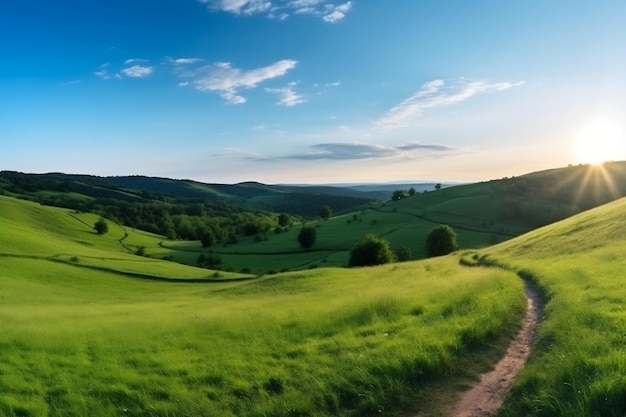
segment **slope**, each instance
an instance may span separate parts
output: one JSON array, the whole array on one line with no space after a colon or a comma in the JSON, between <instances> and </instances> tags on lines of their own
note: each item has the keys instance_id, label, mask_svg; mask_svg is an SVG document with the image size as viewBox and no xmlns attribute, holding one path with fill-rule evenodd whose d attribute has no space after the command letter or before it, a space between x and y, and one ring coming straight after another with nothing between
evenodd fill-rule
<instances>
[{"instance_id":1,"label":"slope","mask_svg":"<svg viewBox=\"0 0 626 417\"><path fill-rule=\"evenodd\" d=\"M36 203L0 196L0 211L2 215L2 229L0 233L0 257L29 259L31 263L39 265L43 269L51 263L66 263L83 268L97 269L150 279L177 280L203 280L210 281L216 279L214 271L133 255L124 241L130 237L136 239L137 231L110 223L110 231L105 235L98 235L92 227L99 217L88 213L76 213L66 209L42 206ZM237 274L220 273L218 278L227 278L242 277Z\"/></svg>"},{"instance_id":2,"label":"slope","mask_svg":"<svg viewBox=\"0 0 626 417\"><path fill-rule=\"evenodd\" d=\"M509 400L499 416L623 416L626 412L626 364L624 353L626 326L626 264L624 254L626 250L626 198L590 210L558 223L542 228L479 253L475 258L483 263L500 265L520 271L521 275L536 282L543 291L546 301L545 320L540 331L537 348L527 368L522 372Z\"/></svg>"},{"instance_id":3,"label":"slope","mask_svg":"<svg viewBox=\"0 0 626 417\"><path fill-rule=\"evenodd\" d=\"M321 416L381 414L398 415L402 409L426 397L433 382L455 375L467 377L486 368L490 355L501 351L524 311L522 285L511 272L461 268L456 257L357 270L327 269L286 274L247 281L200 283L138 279L124 270L132 264L145 275L174 278L183 272L192 275L196 269L127 254L118 240L123 231L112 230L105 236L96 235L89 225L98 217L39 205L0 196L0 247L3 254L0 258L0 416L149 416L153 415L254 416ZM81 267L85 259L110 269ZM57 262L58 255L77 257L77 261ZM488 346L489 355L483 356L483 347Z\"/></svg>"}]
</instances>

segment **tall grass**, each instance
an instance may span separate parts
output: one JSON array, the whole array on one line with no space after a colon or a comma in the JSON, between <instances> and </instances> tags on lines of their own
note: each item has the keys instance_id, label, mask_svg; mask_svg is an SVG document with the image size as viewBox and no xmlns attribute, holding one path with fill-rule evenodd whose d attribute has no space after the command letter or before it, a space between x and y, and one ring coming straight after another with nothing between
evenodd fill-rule
<instances>
[{"instance_id":1,"label":"tall grass","mask_svg":"<svg viewBox=\"0 0 626 417\"><path fill-rule=\"evenodd\" d=\"M39 222L40 216L11 217L10 227L1 240L14 256L0 256L0 416L278 416L397 415L425 397L432 382L466 372L464 355L494 349L489 346L514 331L526 306L520 282L511 272L494 269L462 268L454 257L364 269L324 269L267 276L251 281L200 285L131 279L119 273L81 267L79 263L112 263L118 269L131 268L125 254L105 250L111 243L86 245L76 242L77 237L92 239L77 221L69 219L58 234L49 231L49 221L65 222L65 212L54 212L46 222ZM30 242L39 243L42 253L79 257L55 263L47 257L20 258L19 248L30 248ZM36 227L51 238L47 243L35 240ZM40 214L48 208L36 207L33 213ZM166 276L169 264L160 262Z\"/></svg>"},{"instance_id":2,"label":"tall grass","mask_svg":"<svg viewBox=\"0 0 626 417\"><path fill-rule=\"evenodd\" d=\"M624 219L626 200L619 201L591 210L554 225L543 228L484 252L498 261L519 269L524 268L525 274L536 281L546 295L545 321L542 325L537 346L529 364L521 374L507 403L499 416L624 416L626 412L626 302L626 223Z\"/></svg>"}]
</instances>

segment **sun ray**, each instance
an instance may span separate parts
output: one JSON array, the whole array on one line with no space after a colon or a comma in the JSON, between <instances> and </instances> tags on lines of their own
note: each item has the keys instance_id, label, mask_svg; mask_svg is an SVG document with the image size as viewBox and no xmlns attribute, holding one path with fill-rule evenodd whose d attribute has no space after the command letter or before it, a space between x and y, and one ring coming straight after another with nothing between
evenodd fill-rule
<instances>
[{"instance_id":1,"label":"sun ray","mask_svg":"<svg viewBox=\"0 0 626 417\"><path fill-rule=\"evenodd\" d=\"M587 124L573 137L572 144L573 153L578 162L594 164L598 165L608 161L626 158L626 142L623 128L616 123L602 119L597 119Z\"/></svg>"}]
</instances>

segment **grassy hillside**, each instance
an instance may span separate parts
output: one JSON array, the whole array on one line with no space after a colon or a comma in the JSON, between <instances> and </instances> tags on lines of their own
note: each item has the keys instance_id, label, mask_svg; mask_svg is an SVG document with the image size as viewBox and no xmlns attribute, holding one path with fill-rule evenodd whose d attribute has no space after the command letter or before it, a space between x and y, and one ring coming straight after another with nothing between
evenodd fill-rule
<instances>
[{"instance_id":1,"label":"grassy hillside","mask_svg":"<svg viewBox=\"0 0 626 417\"><path fill-rule=\"evenodd\" d=\"M602 167L579 166L534 173L519 177L446 188L395 201L372 203L355 212L335 216L326 221L318 220L307 222L317 228L317 241L310 251L301 250L296 239L301 225L281 230L278 234L271 230L258 236L240 237L236 244L215 245L210 249L223 259L220 268L237 271L244 270L259 274L263 273L326 266L347 266L350 250L369 232L388 238L394 248L405 246L410 248L414 258L419 259L427 257L424 246L427 233L438 224L450 224L457 232L460 247L465 249L487 247L593 207L626 195L626 162L606 164ZM203 250L199 242L164 242L159 245L172 250L172 256L183 262L193 263ZM152 247L157 248L160 242L153 242Z\"/></svg>"},{"instance_id":2,"label":"grassy hillside","mask_svg":"<svg viewBox=\"0 0 626 417\"><path fill-rule=\"evenodd\" d=\"M626 198L615 202L588 211L553 225L542 228L492 248L479 252L484 262L500 264L520 271L542 288L546 298L545 320L540 331L538 344L529 364L521 374L509 401L499 416L624 416L626 412L626 338Z\"/></svg>"},{"instance_id":3,"label":"grassy hillside","mask_svg":"<svg viewBox=\"0 0 626 417\"><path fill-rule=\"evenodd\" d=\"M520 280L511 271L461 268L456 257L362 269L329 269L273 275L253 280L200 283L208 271L131 255L119 241L133 240L140 244L153 237L123 230L115 227L105 236L96 235L90 225L98 218L0 196L0 416L280 416L397 415L428 397L430 385L444 378L467 377L485 368L490 354L501 353L507 337L516 328L525 306ZM169 282L143 279L135 273L161 278L171 278ZM197 278L196 283L174 281L180 277Z\"/></svg>"},{"instance_id":4,"label":"grassy hillside","mask_svg":"<svg viewBox=\"0 0 626 417\"><path fill-rule=\"evenodd\" d=\"M215 271L149 258L136 256L128 253L155 237L143 232L121 227L110 222L110 231L104 235L98 235L93 228L98 216L86 213L78 214L66 209L42 206L36 203L0 196L0 211L2 215L0 238L0 257L26 259L33 264L46 265L53 263L67 263L82 269L97 269L115 272L128 276L136 274L153 279L178 279L213 280L217 278L241 278L246 277L239 274L220 272L215 277Z\"/></svg>"},{"instance_id":5,"label":"grassy hillside","mask_svg":"<svg viewBox=\"0 0 626 417\"><path fill-rule=\"evenodd\" d=\"M214 262L208 266L222 270L260 274L327 266L347 266L351 248L370 232L387 238L395 249L405 246L411 250L414 259L426 257L424 245L427 233L438 224L449 224L456 230L461 248L472 249L487 247L580 212L626 195L626 162L614 162L600 166L575 166L533 173L517 177L443 188L439 190L419 193L401 200L370 203L353 211L339 213L327 221L309 220L308 224L317 227L317 241L311 250L303 251L296 240L301 225L299 218L292 218L293 226L278 229L277 213L251 212L226 206L214 206L195 200L176 200L155 192L210 199L213 194L225 199L240 198L255 206L280 207L269 201L283 199L290 204L313 204L317 211L324 202L314 191L295 194L283 187L271 187L256 183L243 183L232 187L145 177L126 177L104 178L51 174L47 176L0 175L0 188L23 191L22 196L73 200L82 211L96 211L124 223L164 235L134 233L125 242L130 253L142 247L151 257L172 259L195 266L201 256L211 256ZM216 239L209 249L201 247L200 239L208 230ZM53 187L45 181L61 181ZM2 178L13 182L2 185ZM29 183L34 178L43 182ZM103 192L106 198L98 197Z\"/></svg>"}]
</instances>

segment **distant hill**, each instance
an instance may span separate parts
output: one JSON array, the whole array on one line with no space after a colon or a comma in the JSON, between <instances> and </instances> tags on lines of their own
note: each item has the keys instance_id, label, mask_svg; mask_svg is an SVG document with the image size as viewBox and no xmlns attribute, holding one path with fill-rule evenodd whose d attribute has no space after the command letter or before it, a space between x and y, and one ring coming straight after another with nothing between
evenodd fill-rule
<instances>
[{"instance_id":1,"label":"distant hill","mask_svg":"<svg viewBox=\"0 0 626 417\"><path fill-rule=\"evenodd\" d=\"M385 201L390 199L394 191L399 190L403 190L407 191L412 188L417 192L432 191L436 190L436 186L439 185L443 188L462 184L460 183L445 183L431 182L419 183L372 183L364 184L358 183L354 184L350 183L321 185L316 186L310 185L287 185L283 186L292 189L310 190L316 192L333 194L352 195L356 197L361 197L365 196L373 199Z\"/></svg>"},{"instance_id":2,"label":"distant hill","mask_svg":"<svg viewBox=\"0 0 626 417\"><path fill-rule=\"evenodd\" d=\"M303 269L318 266L345 266L351 249L369 232L388 239L393 248L408 247L416 259L425 257L424 242L427 233L437 224L448 224L457 232L460 248L479 248L498 243L589 209L626 196L626 162L614 162L598 166L581 165L548 170L472 184L445 186L438 190L425 190L392 202L389 194L384 201L355 197L359 191L354 190L341 194L344 187L268 185L252 182L230 185L198 183L194 181L144 177L102 177L49 174L40 175L0 172L0 193L101 215L124 225L159 234L151 248L146 245L148 253L168 249L173 259L193 265L208 247L221 257L220 269L258 273L273 271ZM317 228L317 240L311 251L302 251L297 242L297 233L303 221ZM316 217L323 204L332 207L335 215L326 221ZM286 225L279 225L277 213L299 213L318 219L290 215Z\"/></svg>"},{"instance_id":3,"label":"distant hill","mask_svg":"<svg viewBox=\"0 0 626 417\"><path fill-rule=\"evenodd\" d=\"M223 204L255 210L262 210L275 213L285 213L301 216L316 216L321 208L326 205L336 212L349 210L376 200L369 194L347 188L327 187L303 187L267 185L254 182L246 182L232 185L220 184L210 184L194 181L141 176L125 176L103 177L57 173L41 174L29 174L2 170L0 174L0 192L16 196L25 196L53 205L60 199L69 200L68 192L74 199L111 199L127 201L144 201L169 199L200 200L208 203Z\"/></svg>"}]
</instances>

